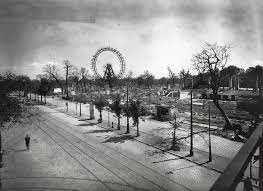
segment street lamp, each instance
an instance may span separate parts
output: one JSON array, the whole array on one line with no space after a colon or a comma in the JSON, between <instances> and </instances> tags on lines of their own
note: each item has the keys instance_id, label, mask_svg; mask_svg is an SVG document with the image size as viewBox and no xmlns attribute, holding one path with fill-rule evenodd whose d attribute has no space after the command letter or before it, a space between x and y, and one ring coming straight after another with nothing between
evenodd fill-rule
<instances>
[{"instance_id":1,"label":"street lamp","mask_svg":"<svg viewBox=\"0 0 263 191\"><path fill-rule=\"evenodd\" d=\"M193 156L193 95L192 88L190 94L191 94L190 103L190 151L189 156Z\"/></svg>"}]
</instances>

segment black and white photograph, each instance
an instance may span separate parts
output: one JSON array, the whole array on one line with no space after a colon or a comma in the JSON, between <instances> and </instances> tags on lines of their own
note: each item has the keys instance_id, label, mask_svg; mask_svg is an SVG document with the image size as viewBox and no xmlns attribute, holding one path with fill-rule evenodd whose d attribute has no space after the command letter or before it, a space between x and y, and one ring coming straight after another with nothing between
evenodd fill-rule
<instances>
[{"instance_id":1,"label":"black and white photograph","mask_svg":"<svg viewBox=\"0 0 263 191\"><path fill-rule=\"evenodd\" d=\"M263 1L259 0L0 0L0 190L7 191L263 191Z\"/></svg>"}]
</instances>

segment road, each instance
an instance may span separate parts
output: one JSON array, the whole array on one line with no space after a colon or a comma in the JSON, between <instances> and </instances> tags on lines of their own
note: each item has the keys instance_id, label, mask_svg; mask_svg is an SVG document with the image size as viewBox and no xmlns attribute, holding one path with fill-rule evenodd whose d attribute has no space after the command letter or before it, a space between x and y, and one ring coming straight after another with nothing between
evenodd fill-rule
<instances>
[{"instance_id":1,"label":"road","mask_svg":"<svg viewBox=\"0 0 263 191\"><path fill-rule=\"evenodd\" d=\"M83 125L84 122L44 106L40 106L39 114L32 123L27 133L31 134L31 147L30 151L25 151L23 136L16 143L8 146L8 153L5 159L6 164L2 171L2 178L3 190L208 190L219 175L220 174L210 169L179 157L166 153L161 153L156 149L136 141L130 140L124 142L112 143L104 143L105 137L99 133L109 136L116 132L107 132L96 125L88 122Z\"/></svg>"}]
</instances>

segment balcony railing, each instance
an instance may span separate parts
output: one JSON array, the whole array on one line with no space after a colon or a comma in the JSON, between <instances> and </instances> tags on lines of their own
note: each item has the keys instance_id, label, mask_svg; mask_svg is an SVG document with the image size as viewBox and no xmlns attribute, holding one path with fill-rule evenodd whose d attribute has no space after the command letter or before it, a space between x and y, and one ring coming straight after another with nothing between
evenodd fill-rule
<instances>
[{"instance_id":1,"label":"balcony railing","mask_svg":"<svg viewBox=\"0 0 263 191\"><path fill-rule=\"evenodd\" d=\"M252 190L256 190L263 191L263 123L261 123L255 130L251 136L241 148L240 150L223 172L213 185L209 191L226 191L245 190L243 191ZM252 165L255 165L256 162L257 166L256 177L252 178L251 174ZM250 171L248 174L246 171ZM250 174L250 176L246 175Z\"/></svg>"}]
</instances>

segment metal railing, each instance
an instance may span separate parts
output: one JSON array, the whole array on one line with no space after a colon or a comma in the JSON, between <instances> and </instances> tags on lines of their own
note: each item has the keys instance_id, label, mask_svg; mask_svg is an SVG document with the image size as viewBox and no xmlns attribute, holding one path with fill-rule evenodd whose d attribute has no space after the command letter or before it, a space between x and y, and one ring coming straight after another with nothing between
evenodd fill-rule
<instances>
[{"instance_id":1,"label":"metal railing","mask_svg":"<svg viewBox=\"0 0 263 191\"><path fill-rule=\"evenodd\" d=\"M212 186L210 191L234 191L241 182L244 182L241 190L252 190L246 188L247 180L250 181L250 187L252 187L259 191L263 191L263 123L261 123L255 130L230 163ZM251 181L248 176L244 181L245 172L253 162L252 163L252 159L258 162L258 177L255 179L258 185L251 185ZM254 156L256 152L258 155Z\"/></svg>"}]
</instances>

